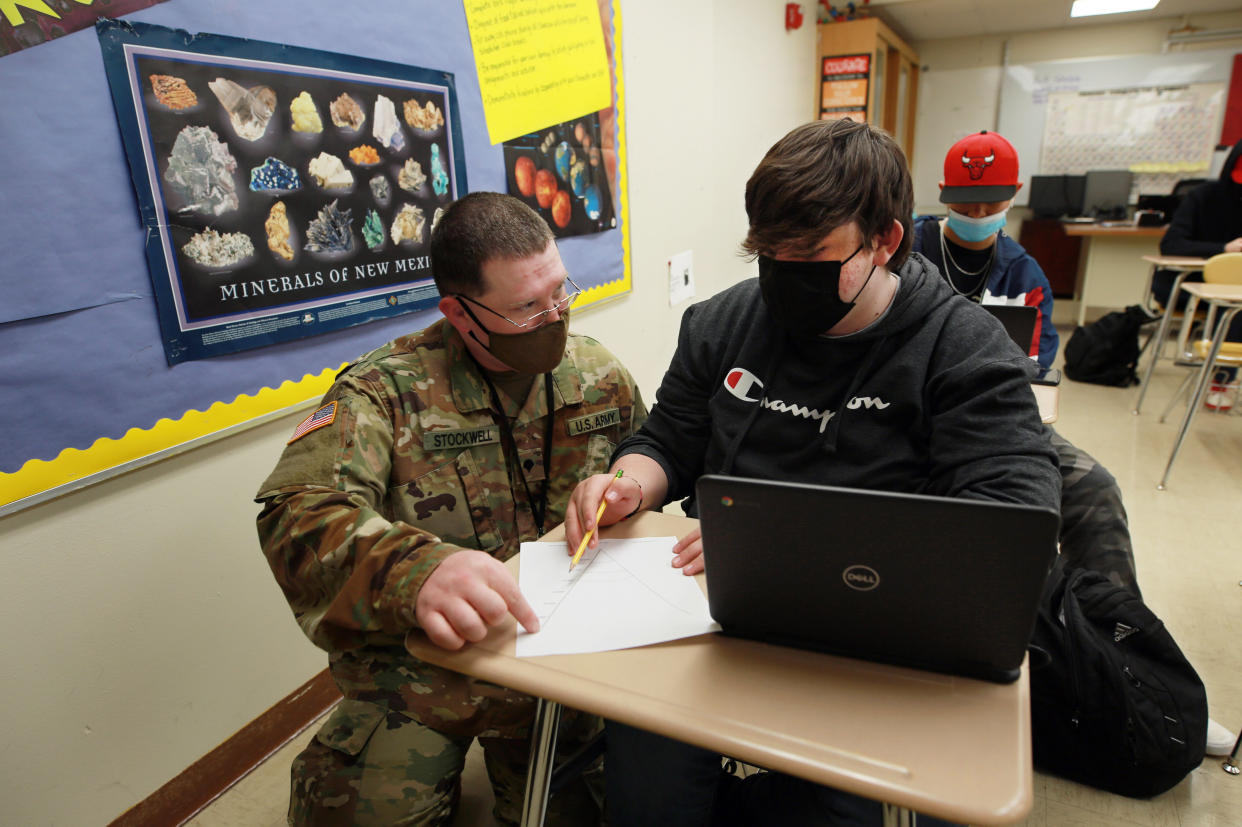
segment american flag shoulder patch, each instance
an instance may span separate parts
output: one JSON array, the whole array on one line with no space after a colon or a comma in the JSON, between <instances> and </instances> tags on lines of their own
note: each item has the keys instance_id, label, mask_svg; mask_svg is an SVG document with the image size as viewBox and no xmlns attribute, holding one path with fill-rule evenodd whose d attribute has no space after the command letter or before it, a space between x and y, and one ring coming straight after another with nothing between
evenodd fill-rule
<instances>
[{"instance_id":1,"label":"american flag shoulder patch","mask_svg":"<svg viewBox=\"0 0 1242 827\"><path fill-rule=\"evenodd\" d=\"M332 401L315 411L298 424L287 444L291 444L307 434L318 429L333 423L337 410L338 401Z\"/></svg>"}]
</instances>

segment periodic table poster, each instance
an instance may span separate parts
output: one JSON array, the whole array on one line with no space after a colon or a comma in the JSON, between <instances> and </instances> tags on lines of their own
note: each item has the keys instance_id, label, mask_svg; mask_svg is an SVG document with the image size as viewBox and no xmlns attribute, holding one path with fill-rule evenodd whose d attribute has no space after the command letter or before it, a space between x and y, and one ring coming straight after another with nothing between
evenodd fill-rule
<instances>
[{"instance_id":1,"label":"periodic table poster","mask_svg":"<svg viewBox=\"0 0 1242 827\"><path fill-rule=\"evenodd\" d=\"M1219 130L1217 126L1225 95L1223 83L1198 83L1179 86L1108 90L1092 92L1062 91L1049 93L1039 169L1042 174L1081 174L1091 170L1128 170L1134 173L1138 193L1168 193L1177 179L1206 176Z\"/></svg>"}]
</instances>

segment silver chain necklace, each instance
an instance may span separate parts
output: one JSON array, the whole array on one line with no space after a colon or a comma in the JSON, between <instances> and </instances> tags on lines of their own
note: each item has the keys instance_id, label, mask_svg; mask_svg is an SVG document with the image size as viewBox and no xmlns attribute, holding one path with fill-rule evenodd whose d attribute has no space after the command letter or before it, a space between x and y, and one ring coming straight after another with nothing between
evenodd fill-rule
<instances>
[{"instance_id":1,"label":"silver chain necklace","mask_svg":"<svg viewBox=\"0 0 1242 827\"><path fill-rule=\"evenodd\" d=\"M973 271L967 270L959 265L951 256L945 237L945 228L941 225L939 235L942 257L946 265L946 279L957 295L969 296L981 287L990 271L995 258L997 243L993 243L987 260L981 268ZM958 287L953 278L952 270L956 270L961 275L965 277L983 276L970 290L963 290Z\"/></svg>"}]
</instances>

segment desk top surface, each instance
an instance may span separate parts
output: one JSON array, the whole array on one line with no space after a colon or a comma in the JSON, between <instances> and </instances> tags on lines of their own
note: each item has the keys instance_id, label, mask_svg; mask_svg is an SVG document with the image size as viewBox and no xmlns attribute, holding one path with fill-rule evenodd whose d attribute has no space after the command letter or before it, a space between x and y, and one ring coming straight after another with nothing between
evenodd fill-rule
<instances>
[{"instance_id":1,"label":"desk top surface","mask_svg":"<svg viewBox=\"0 0 1242 827\"><path fill-rule=\"evenodd\" d=\"M1180 288L1204 300L1234 303L1235 302L1242 302L1242 285L1236 284L1203 283L1197 282L1187 283L1183 282Z\"/></svg>"},{"instance_id":2,"label":"desk top surface","mask_svg":"<svg viewBox=\"0 0 1242 827\"><path fill-rule=\"evenodd\" d=\"M1195 257L1152 255L1143 255L1141 259L1165 268L1173 269L1200 270L1204 267L1206 259Z\"/></svg>"},{"instance_id":3,"label":"desk top surface","mask_svg":"<svg viewBox=\"0 0 1242 827\"><path fill-rule=\"evenodd\" d=\"M1059 385L1051 385L1031 384L1035 396L1041 417L1041 421L1045 424L1050 424L1056 422L1059 416Z\"/></svg>"},{"instance_id":4,"label":"desk top surface","mask_svg":"<svg viewBox=\"0 0 1242 827\"><path fill-rule=\"evenodd\" d=\"M1029 812L1033 798L1028 677L1025 665L1018 681L1003 685L872 663L711 634L642 648L580 655L515 658L515 625L511 618L481 642L452 653L433 646L418 629L407 635L406 648L420 659L708 748L744 761L956 821L982 825L1013 823ZM686 518L646 512L601 532L604 537L682 535L696 523ZM562 539L564 527L557 527L546 539ZM516 575L519 557L507 563Z\"/></svg>"},{"instance_id":5,"label":"desk top surface","mask_svg":"<svg viewBox=\"0 0 1242 827\"><path fill-rule=\"evenodd\" d=\"M1162 226L1153 227L1139 226L1130 223L1112 224L1071 222L1063 222L1062 226L1066 235L1075 236L1116 236L1139 237L1162 237L1166 228Z\"/></svg>"}]
</instances>

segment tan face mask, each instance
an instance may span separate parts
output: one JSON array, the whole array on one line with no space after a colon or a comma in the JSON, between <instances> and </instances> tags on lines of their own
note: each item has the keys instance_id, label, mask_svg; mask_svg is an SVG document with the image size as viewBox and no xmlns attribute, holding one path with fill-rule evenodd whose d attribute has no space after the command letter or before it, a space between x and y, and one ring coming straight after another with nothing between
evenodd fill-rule
<instances>
[{"instance_id":1,"label":"tan face mask","mask_svg":"<svg viewBox=\"0 0 1242 827\"><path fill-rule=\"evenodd\" d=\"M471 330L472 337L493 356L519 373L525 375L537 375L552 371L564 357L568 330L568 314L566 310L558 321L549 323L533 330L510 334L488 331L490 345L485 346Z\"/></svg>"}]
</instances>

